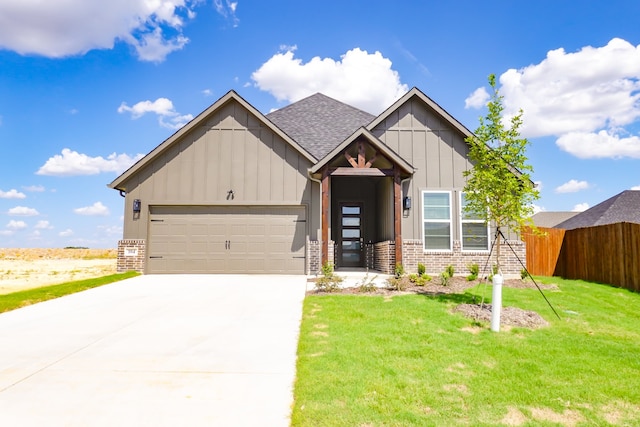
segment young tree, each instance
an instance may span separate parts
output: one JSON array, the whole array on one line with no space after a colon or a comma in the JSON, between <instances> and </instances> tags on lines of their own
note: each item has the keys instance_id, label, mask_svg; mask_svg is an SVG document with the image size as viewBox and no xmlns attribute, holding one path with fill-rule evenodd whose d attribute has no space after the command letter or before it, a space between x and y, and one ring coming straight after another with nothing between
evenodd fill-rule
<instances>
[{"instance_id":1,"label":"young tree","mask_svg":"<svg viewBox=\"0 0 640 427\"><path fill-rule=\"evenodd\" d=\"M502 102L503 98L496 87L496 77L492 73L488 79L493 92L487 105L488 109L487 116L479 118L480 124L474 134L466 139L470 146L469 158L473 164L473 168L463 173L467 180L464 190L467 203L465 209L469 213L486 218L487 222L496 226L498 231L505 228L516 230L529 222L528 220L533 213L532 203L540 197L530 178L533 168L527 164L526 149L529 143L527 139L520 137L519 129L522 124L522 110L515 116L511 118L509 127L505 126L502 115L504 108ZM498 272L500 272L500 238L498 238L495 246Z\"/></svg>"}]
</instances>

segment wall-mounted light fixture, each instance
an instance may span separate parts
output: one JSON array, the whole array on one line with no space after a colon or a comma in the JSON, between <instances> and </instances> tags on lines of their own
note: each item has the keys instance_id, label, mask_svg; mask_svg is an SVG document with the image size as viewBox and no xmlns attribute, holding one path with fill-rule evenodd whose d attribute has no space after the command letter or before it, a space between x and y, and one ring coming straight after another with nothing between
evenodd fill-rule
<instances>
[{"instance_id":1,"label":"wall-mounted light fixture","mask_svg":"<svg viewBox=\"0 0 640 427\"><path fill-rule=\"evenodd\" d=\"M233 200L235 196L234 193L234 192L231 188L229 191L228 189L227 196L227 200Z\"/></svg>"},{"instance_id":2,"label":"wall-mounted light fixture","mask_svg":"<svg viewBox=\"0 0 640 427\"><path fill-rule=\"evenodd\" d=\"M139 199L134 199L133 202L133 212L136 213L140 213L141 211L141 200Z\"/></svg>"},{"instance_id":3,"label":"wall-mounted light fixture","mask_svg":"<svg viewBox=\"0 0 640 427\"><path fill-rule=\"evenodd\" d=\"M404 210L410 210L412 206L412 201L410 196L405 196L403 200L403 206Z\"/></svg>"}]
</instances>

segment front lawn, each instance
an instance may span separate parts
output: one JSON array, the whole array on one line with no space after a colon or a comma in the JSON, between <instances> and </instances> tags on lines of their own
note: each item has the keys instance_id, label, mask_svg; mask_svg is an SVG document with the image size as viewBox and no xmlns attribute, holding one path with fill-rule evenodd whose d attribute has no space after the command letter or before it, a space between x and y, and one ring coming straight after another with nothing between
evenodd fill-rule
<instances>
[{"instance_id":1,"label":"front lawn","mask_svg":"<svg viewBox=\"0 0 640 427\"><path fill-rule=\"evenodd\" d=\"M551 325L540 329L504 328L498 333L491 332L488 326L451 312L457 304L478 301L483 292L489 300L492 288L475 287L462 294L442 295L438 297L418 295L386 296L336 295L309 295L305 301L298 352L297 374L292 426L395 426L502 425L523 426L640 425L640 295L625 290L579 281L544 278L541 282L558 284L558 289L544 291L561 318L557 319L537 290L504 288L504 305L539 312Z\"/></svg>"},{"instance_id":2,"label":"front lawn","mask_svg":"<svg viewBox=\"0 0 640 427\"><path fill-rule=\"evenodd\" d=\"M3 295L0 295L0 313L63 296L100 286L112 283L139 275L136 271L127 272L109 275L101 277L69 282L60 284L47 286L25 290Z\"/></svg>"}]
</instances>

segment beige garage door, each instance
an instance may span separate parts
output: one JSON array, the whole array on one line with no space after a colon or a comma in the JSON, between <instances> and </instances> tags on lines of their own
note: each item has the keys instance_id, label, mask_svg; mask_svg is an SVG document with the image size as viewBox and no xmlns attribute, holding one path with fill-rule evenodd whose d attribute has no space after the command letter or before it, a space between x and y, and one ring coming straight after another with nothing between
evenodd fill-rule
<instances>
[{"instance_id":1,"label":"beige garage door","mask_svg":"<svg viewBox=\"0 0 640 427\"><path fill-rule=\"evenodd\" d=\"M247 273L290 274L305 274L306 217L304 207L283 207L261 206L252 207L200 206L151 206L150 213L148 248L148 273L217 273L240 274Z\"/></svg>"}]
</instances>

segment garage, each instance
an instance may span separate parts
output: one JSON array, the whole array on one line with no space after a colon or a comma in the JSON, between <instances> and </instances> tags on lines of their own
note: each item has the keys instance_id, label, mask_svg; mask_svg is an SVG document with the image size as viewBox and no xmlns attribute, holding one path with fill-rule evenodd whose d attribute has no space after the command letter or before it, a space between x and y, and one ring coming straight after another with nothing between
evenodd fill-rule
<instances>
[{"instance_id":1,"label":"garage","mask_svg":"<svg viewBox=\"0 0 640 427\"><path fill-rule=\"evenodd\" d=\"M304 206L150 206L148 237L148 248L147 273L209 273L242 274L264 273L273 274L305 274L306 211Z\"/></svg>"}]
</instances>

